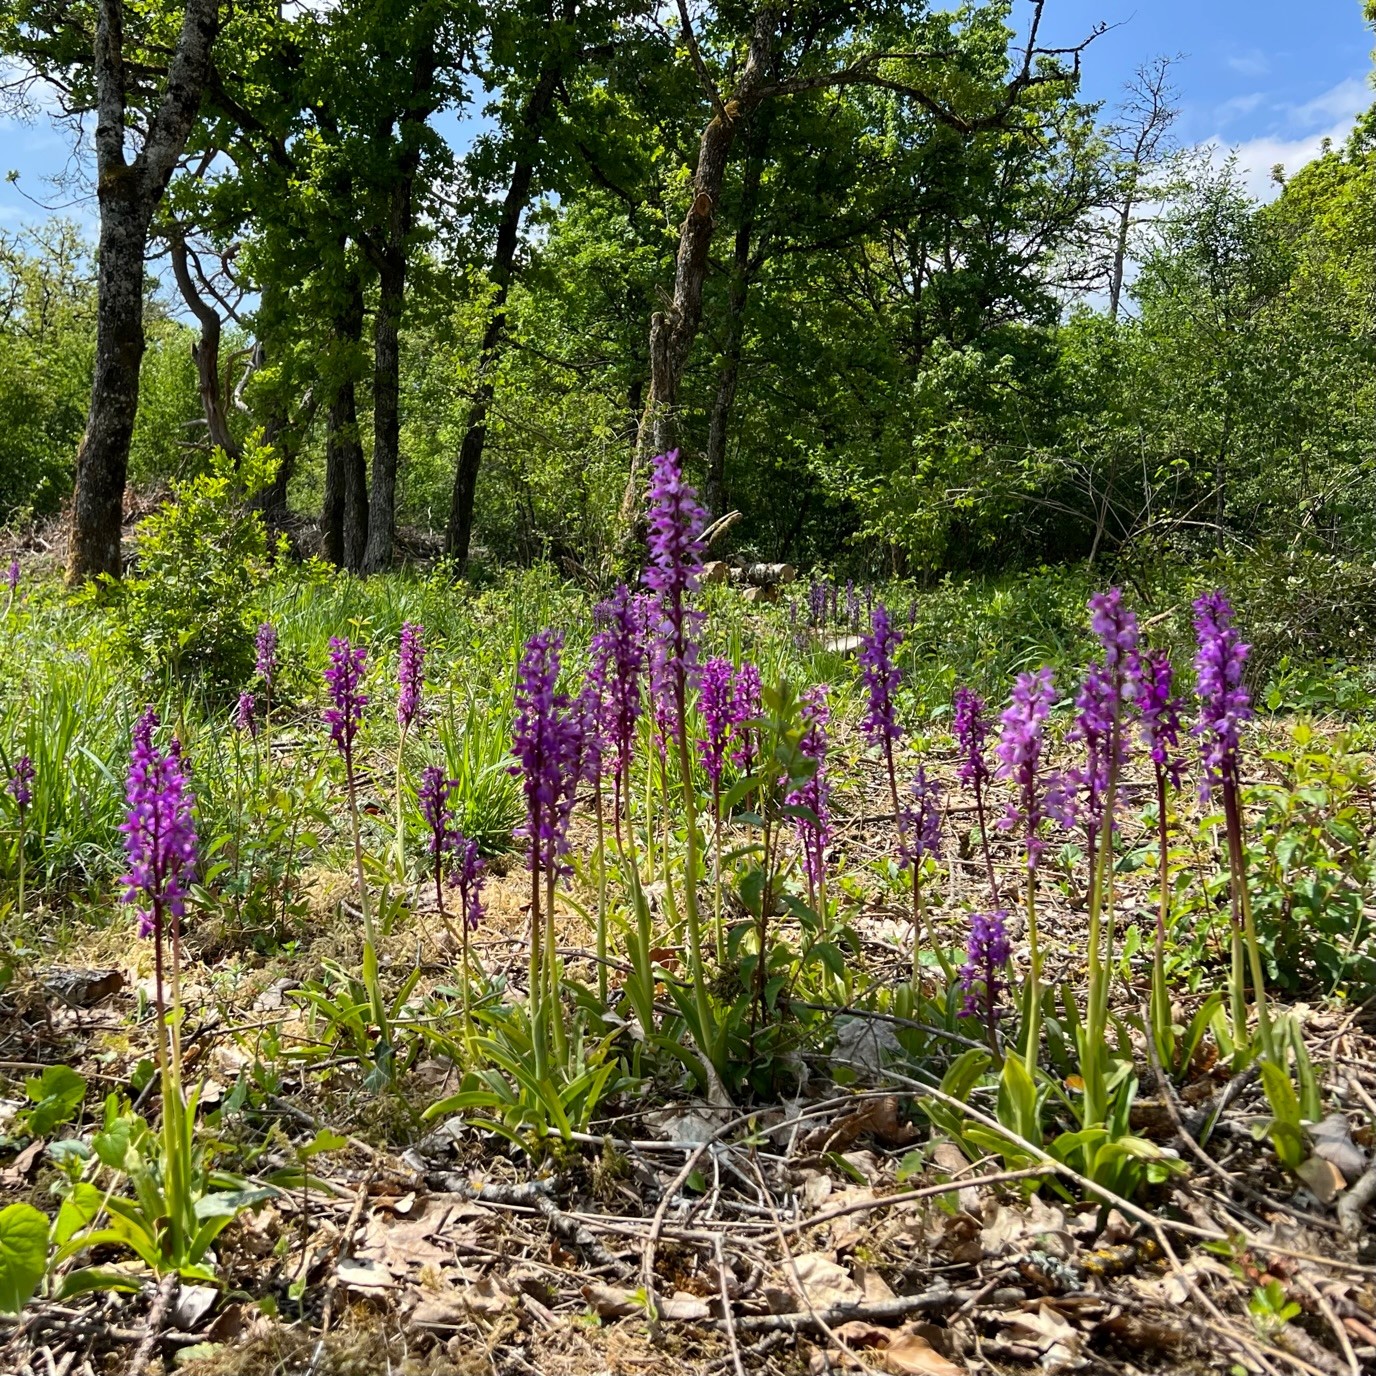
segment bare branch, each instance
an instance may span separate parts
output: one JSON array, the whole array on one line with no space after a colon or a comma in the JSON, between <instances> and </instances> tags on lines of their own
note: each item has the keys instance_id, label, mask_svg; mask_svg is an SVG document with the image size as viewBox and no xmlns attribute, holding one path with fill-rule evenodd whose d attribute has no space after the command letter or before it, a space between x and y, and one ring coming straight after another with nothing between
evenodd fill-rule
<instances>
[{"instance_id":1,"label":"bare branch","mask_svg":"<svg viewBox=\"0 0 1376 1376\"><path fill-rule=\"evenodd\" d=\"M730 118L719 93L709 73L699 47L685 0L678 0L678 9L685 39L691 59L700 82L712 105L717 118L725 124Z\"/></svg>"}]
</instances>

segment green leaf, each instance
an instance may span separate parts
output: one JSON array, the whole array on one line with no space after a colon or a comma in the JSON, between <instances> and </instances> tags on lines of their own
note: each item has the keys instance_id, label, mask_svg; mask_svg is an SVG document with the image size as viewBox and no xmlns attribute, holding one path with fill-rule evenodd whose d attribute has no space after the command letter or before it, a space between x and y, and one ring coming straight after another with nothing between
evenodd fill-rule
<instances>
[{"instance_id":1,"label":"green leaf","mask_svg":"<svg viewBox=\"0 0 1376 1376\"><path fill-rule=\"evenodd\" d=\"M89 1227L104 1209L104 1194L90 1182L82 1181L76 1184L62 1203L53 1230L53 1240L60 1246L66 1243L82 1229Z\"/></svg>"},{"instance_id":2,"label":"green leaf","mask_svg":"<svg viewBox=\"0 0 1376 1376\"><path fill-rule=\"evenodd\" d=\"M194 1216L199 1220L214 1218L232 1218L244 1211L279 1195L280 1191L266 1186L232 1191L219 1191L201 1196L194 1204Z\"/></svg>"},{"instance_id":3,"label":"green leaf","mask_svg":"<svg viewBox=\"0 0 1376 1376\"><path fill-rule=\"evenodd\" d=\"M104 1165L118 1171L127 1171L134 1124L127 1118L118 1118L105 1130L95 1135L92 1145L97 1156Z\"/></svg>"},{"instance_id":4,"label":"green leaf","mask_svg":"<svg viewBox=\"0 0 1376 1376\"><path fill-rule=\"evenodd\" d=\"M45 1069L40 1076L32 1077L26 1081L26 1092L34 1107L24 1114L28 1129L34 1136L45 1137L54 1127L71 1120L84 1098L86 1090L86 1081L65 1065L55 1065Z\"/></svg>"},{"instance_id":5,"label":"green leaf","mask_svg":"<svg viewBox=\"0 0 1376 1376\"><path fill-rule=\"evenodd\" d=\"M64 1279L57 1295L58 1300L65 1300L97 1290L107 1290L128 1293L137 1293L151 1276L149 1272L117 1269L113 1267L91 1267L70 1272Z\"/></svg>"},{"instance_id":6,"label":"green leaf","mask_svg":"<svg viewBox=\"0 0 1376 1376\"><path fill-rule=\"evenodd\" d=\"M34 1294L46 1271L49 1234L49 1220L43 1213L27 1203L15 1203L0 1211L0 1312L17 1314Z\"/></svg>"},{"instance_id":7,"label":"green leaf","mask_svg":"<svg viewBox=\"0 0 1376 1376\"><path fill-rule=\"evenodd\" d=\"M331 1129L325 1128L319 1131L310 1143L297 1149L297 1155L303 1159L308 1159L316 1154L341 1150L347 1145L347 1138Z\"/></svg>"}]
</instances>

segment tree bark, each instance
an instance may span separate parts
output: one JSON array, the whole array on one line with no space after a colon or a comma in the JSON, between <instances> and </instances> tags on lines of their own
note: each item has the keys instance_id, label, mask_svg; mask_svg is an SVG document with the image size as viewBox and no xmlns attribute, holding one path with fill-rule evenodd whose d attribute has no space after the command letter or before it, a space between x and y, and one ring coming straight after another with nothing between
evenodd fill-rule
<instances>
[{"instance_id":1,"label":"tree bark","mask_svg":"<svg viewBox=\"0 0 1376 1376\"><path fill-rule=\"evenodd\" d=\"M729 158L738 133L765 95L772 50L779 20L777 11L765 5L756 13L746 57L733 97L721 104L701 134L690 207L681 228L671 306L666 311L653 313L650 329L650 394L642 418L621 512L622 532L634 529L634 514L639 502L639 473L652 453L663 453L675 445L677 399L690 350L700 329L703 291L709 265L709 252Z\"/></svg>"},{"instance_id":2,"label":"tree bark","mask_svg":"<svg viewBox=\"0 0 1376 1376\"><path fill-rule=\"evenodd\" d=\"M217 24L217 0L187 0L181 31L169 66L164 91L148 125L142 146L132 161L126 159L127 90L124 65L121 0L99 0L92 60L97 102L96 150L100 217L96 356L88 420L77 457L67 576L72 584L104 574L120 576L123 499L145 339L143 324L143 274L150 225L199 110Z\"/></svg>"},{"instance_id":3,"label":"tree bark","mask_svg":"<svg viewBox=\"0 0 1376 1376\"><path fill-rule=\"evenodd\" d=\"M403 248L397 262L389 252L386 268L380 275L379 296L374 322L374 378L373 385L374 437L372 487L369 499L366 548L360 565L365 573L381 572L392 566L395 538L396 485L399 460L399 331L404 299L405 265Z\"/></svg>"},{"instance_id":4,"label":"tree bark","mask_svg":"<svg viewBox=\"0 0 1376 1376\"><path fill-rule=\"evenodd\" d=\"M487 418L495 392L494 375L507 322L506 307L518 243L520 220L528 202L535 171L534 152L544 137L544 128L557 91L562 68L553 60L544 67L521 112L522 143L516 159L500 219L491 272L495 292L492 312L484 333L480 357L478 380L468 414L458 459L444 549L461 570L466 566L470 549L476 487L487 435Z\"/></svg>"},{"instance_id":5,"label":"tree bark","mask_svg":"<svg viewBox=\"0 0 1376 1376\"><path fill-rule=\"evenodd\" d=\"M745 311L750 283L764 256L763 242L753 257L751 252L755 229L755 219L767 137L762 118L744 170L741 194L740 217L736 232L727 306L727 334L716 390L710 412L706 455L707 469L704 496L707 509L715 515L723 515L729 510L725 473L725 460L731 411L736 393L742 357Z\"/></svg>"},{"instance_id":6,"label":"tree bark","mask_svg":"<svg viewBox=\"0 0 1376 1376\"><path fill-rule=\"evenodd\" d=\"M399 333L404 307L409 243L414 224L416 179L420 163L418 132L435 108L433 93L436 63L433 39L424 39L413 55L412 97L400 121L401 150L389 198L385 241L369 253L379 274L379 300L374 322L374 428L373 479L369 508L367 544L361 567L365 573L381 572L392 565L395 543L396 490L400 436ZM389 125L384 137L392 137Z\"/></svg>"},{"instance_id":7,"label":"tree bark","mask_svg":"<svg viewBox=\"0 0 1376 1376\"><path fill-rule=\"evenodd\" d=\"M174 277L185 303L196 317L200 327L200 340L192 346L192 356L197 368L199 391L211 444L224 452L237 466L242 456L242 447L229 428L220 376L220 353L222 326L219 313L202 298L191 276L188 251L184 236L175 229L168 239Z\"/></svg>"},{"instance_id":8,"label":"tree bark","mask_svg":"<svg viewBox=\"0 0 1376 1376\"><path fill-rule=\"evenodd\" d=\"M362 284L356 275L349 284L345 301L335 323L335 339L343 358L336 361L337 375L327 419L325 486L322 519L325 559L356 573L361 570L367 540L368 504L366 463L358 427L354 353L361 340L364 310Z\"/></svg>"}]
</instances>

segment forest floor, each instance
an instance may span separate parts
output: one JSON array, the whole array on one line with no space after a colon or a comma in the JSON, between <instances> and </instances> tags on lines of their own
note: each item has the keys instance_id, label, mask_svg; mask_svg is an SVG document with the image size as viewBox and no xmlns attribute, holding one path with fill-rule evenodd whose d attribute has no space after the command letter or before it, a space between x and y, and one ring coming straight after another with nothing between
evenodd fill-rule
<instances>
[{"instance_id":1,"label":"forest floor","mask_svg":"<svg viewBox=\"0 0 1376 1376\"><path fill-rule=\"evenodd\" d=\"M1181 1161L1181 1172L1130 1201L1098 1202L1052 1164L1014 1166L943 1139L919 1110L933 1092L898 1039L903 1020L859 1009L831 1010L824 1039L798 1048L787 1094L736 1108L657 1086L605 1103L606 1118L534 1168L520 1151L459 1118L422 1124L420 1111L456 1088L453 1064L421 1053L390 1094L365 1087L355 1058L299 1055L319 1041L293 991L331 959L355 965L359 934L347 875L322 869L306 876L314 916L293 946L262 958L224 941L212 924L189 932L183 1043L207 1113L249 1077L254 1084L237 1138L222 1145L254 1175L285 1166L323 1128L342 1136L313 1162L310 1188L288 1190L229 1226L216 1245L221 1288L191 1284L33 1303L0 1341L0 1370L31 1376L82 1376L168 1367L191 1374L346 1373L784 1373L869 1370L942 1376L962 1372L1290 1372L1334 1376L1376 1370L1376 1252L1360 1195L1376 1197L1376 1008L1319 1002L1303 1011L1306 1043L1333 1112L1306 1184L1285 1172L1253 1130L1270 1116L1254 1075L1231 1076L1206 1039L1180 1084L1155 1073L1139 1038L1133 1129ZM152 1053L151 955L125 921L59 933L3 993L0 1058L12 1115L27 1075L63 1063L87 1078L91 1105L116 1088L148 1107L133 1074ZM898 985L908 976L911 930L901 896L886 896L866 863L886 845L888 824L877 779L855 783L837 845L850 872L870 875L846 895L870 985ZM394 987L419 965L413 1009L455 980L455 953L424 885L383 944L384 983ZM473 945L488 973L523 980L527 879L517 860L489 883L487 918ZM1049 985L1083 978L1084 900L1065 884L1045 890ZM1140 924L1144 943L1115 996L1123 1017L1139 1016L1147 998L1151 875L1136 873L1118 895L1121 930ZM946 946L960 948L957 916L984 880L968 817L942 883ZM37 1141L0 1167L0 1192L51 1209L52 1169ZM565 912L560 937L569 970L592 970L587 923ZM1016 852L998 844L1000 873L1016 885ZM962 1038L938 1031L932 1044L960 1052ZM1015 969L1026 951L1015 930ZM969 1110L993 1113L982 1094Z\"/></svg>"}]
</instances>

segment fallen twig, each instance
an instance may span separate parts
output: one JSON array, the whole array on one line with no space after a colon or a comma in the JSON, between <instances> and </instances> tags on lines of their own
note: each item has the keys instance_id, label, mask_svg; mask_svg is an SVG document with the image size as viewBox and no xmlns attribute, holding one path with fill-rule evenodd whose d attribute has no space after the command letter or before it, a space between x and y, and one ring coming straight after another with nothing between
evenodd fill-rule
<instances>
[{"instance_id":1,"label":"fallen twig","mask_svg":"<svg viewBox=\"0 0 1376 1376\"><path fill-rule=\"evenodd\" d=\"M1001 1287L986 1295L982 1290L932 1290L919 1295L897 1297L891 1300L847 1303L807 1312L739 1316L733 1320L738 1330L744 1332L787 1332L819 1331L852 1321L884 1323L905 1318L913 1314L935 1312L960 1306L975 1297L982 1296L992 1307L1007 1307L1025 1302L1027 1294L1019 1287ZM714 1320L709 1323L719 1329L725 1327L725 1320Z\"/></svg>"},{"instance_id":2,"label":"fallen twig","mask_svg":"<svg viewBox=\"0 0 1376 1376\"><path fill-rule=\"evenodd\" d=\"M162 1279L148 1317L145 1331L134 1352L128 1367L128 1376L141 1376L151 1357L159 1335L179 1287L179 1277L175 1271Z\"/></svg>"}]
</instances>

